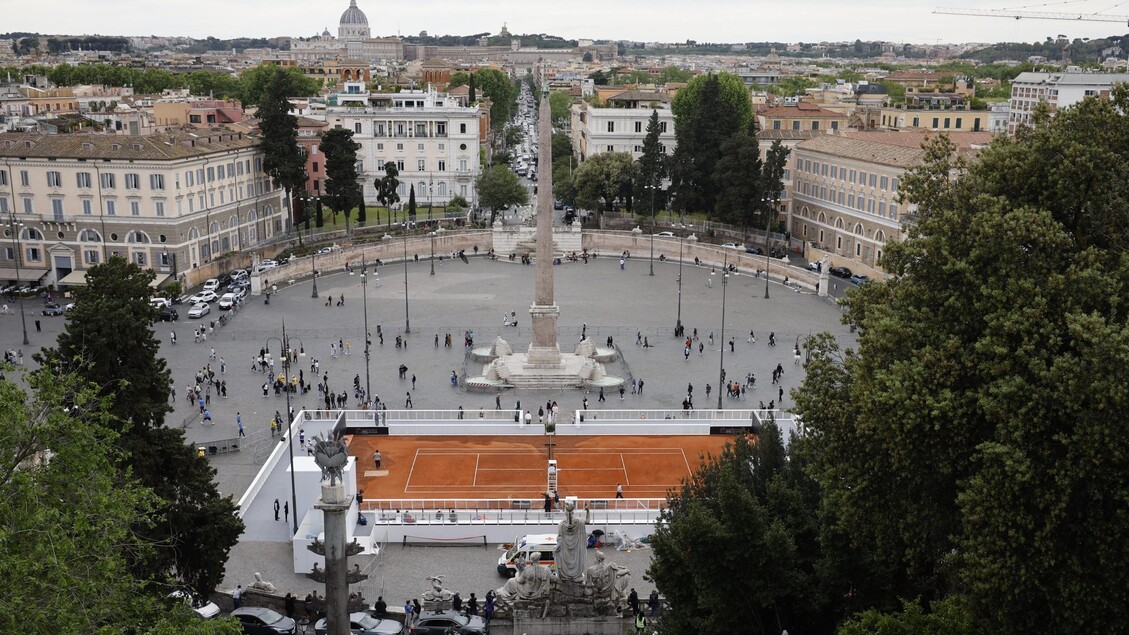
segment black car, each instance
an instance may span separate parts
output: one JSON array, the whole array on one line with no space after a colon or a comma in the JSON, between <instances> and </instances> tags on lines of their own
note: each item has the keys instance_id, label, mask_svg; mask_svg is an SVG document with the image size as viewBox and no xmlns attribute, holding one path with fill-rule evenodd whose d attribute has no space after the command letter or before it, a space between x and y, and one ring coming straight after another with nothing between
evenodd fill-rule
<instances>
[{"instance_id":1,"label":"black car","mask_svg":"<svg viewBox=\"0 0 1129 635\"><path fill-rule=\"evenodd\" d=\"M481 616L470 616L450 610L442 611L424 612L415 623L406 630L407 633L419 635L443 635L447 633L454 633L458 635L487 635L489 631L487 624Z\"/></svg>"},{"instance_id":2,"label":"black car","mask_svg":"<svg viewBox=\"0 0 1129 635\"><path fill-rule=\"evenodd\" d=\"M264 607L241 607L233 611L231 615L237 619L246 635L293 635L296 631L296 623L292 618L286 617L271 609Z\"/></svg>"},{"instance_id":3,"label":"black car","mask_svg":"<svg viewBox=\"0 0 1129 635\"><path fill-rule=\"evenodd\" d=\"M159 314L159 318L161 321L168 322L179 320L179 316L177 311L171 307L167 306L161 309Z\"/></svg>"},{"instance_id":4,"label":"black car","mask_svg":"<svg viewBox=\"0 0 1129 635\"><path fill-rule=\"evenodd\" d=\"M63 307L56 303L47 303L42 310L42 314L46 316L56 316L63 315L64 311Z\"/></svg>"},{"instance_id":5,"label":"black car","mask_svg":"<svg viewBox=\"0 0 1129 635\"><path fill-rule=\"evenodd\" d=\"M841 278L848 279L853 275L851 269L844 267L832 267L829 271L830 275Z\"/></svg>"}]
</instances>

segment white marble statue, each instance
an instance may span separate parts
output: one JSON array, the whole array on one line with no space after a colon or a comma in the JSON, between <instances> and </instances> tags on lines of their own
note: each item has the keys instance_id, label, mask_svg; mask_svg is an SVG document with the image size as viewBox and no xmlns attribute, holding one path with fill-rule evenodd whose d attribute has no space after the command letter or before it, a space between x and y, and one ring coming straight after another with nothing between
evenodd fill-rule
<instances>
[{"instance_id":1,"label":"white marble statue","mask_svg":"<svg viewBox=\"0 0 1129 635\"><path fill-rule=\"evenodd\" d=\"M586 525L590 522L590 510L586 504L583 519L576 512L574 501L568 500L565 504L565 518L560 522L559 527L557 544L554 550L557 575L559 579L568 581L583 582L585 566L585 556L587 545Z\"/></svg>"},{"instance_id":2,"label":"white marble statue","mask_svg":"<svg viewBox=\"0 0 1129 635\"><path fill-rule=\"evenodd\" d=\"M607 561L604 553L597 549L594 555L595 563L588 568L585 573L586 584L592 588L593 594L596 598L604 598L617 602L627 599L627 591L630 581L630 572L626 567Z\"/></svg>"},{"instance_id":3,"label":"white marble statue","mask_svg":"<svg viewBox=\"0 0 1129 635\"><path fill-rule=\"evenodd\" d=\"M535 551L528 562L519 558L516 563L518 573L501 588L496 591L497 598L501 602L511 605L518 600L536 600L548 597L552 586L553 574L547 566L540 564L541 553Z\"/></svg>"}]
</instances>

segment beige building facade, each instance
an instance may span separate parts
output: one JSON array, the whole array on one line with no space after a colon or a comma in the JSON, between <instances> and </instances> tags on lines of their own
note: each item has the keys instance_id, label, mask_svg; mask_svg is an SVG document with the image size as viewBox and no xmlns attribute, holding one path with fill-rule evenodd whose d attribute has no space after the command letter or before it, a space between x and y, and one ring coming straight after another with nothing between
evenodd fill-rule
<instances>
[{"instance_id":1,"label":"beige building facade","mask_svg":"<svg viewBox=\"0 0 1129 635\"><path fill-rule=\"evenodd\" d=\"M116 254L157 272L159 280L182 276L224 254L255 247L290 229L282 190L274 189L263 169L258 139L231 130L197 130L126 138L96 135L43 135L10 133L0 134L0 219L4 226L0 248L0 281L14 281L17 257L23 281L65 286L83 283L84 271Z\"/></svg>"}]
</instances>

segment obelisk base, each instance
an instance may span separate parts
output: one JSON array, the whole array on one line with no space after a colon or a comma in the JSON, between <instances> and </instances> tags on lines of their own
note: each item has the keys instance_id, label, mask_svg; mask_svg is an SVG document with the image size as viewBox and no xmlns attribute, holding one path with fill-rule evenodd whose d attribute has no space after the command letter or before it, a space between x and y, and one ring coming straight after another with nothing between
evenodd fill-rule
<instances>
[{"instance_id":1,"label":"obelisk base","mask_svg":"<svg viewBox=\"0 0 1129 635\"><path fill-rule=\"evenodd\" d=\"M530 306L530 312L533 329L533 335L528 354L523 365L528 368L552 368L560 366L561 360L561 355L557 339L557 321L560 311L557 305L543 305L535 304Z\"/></svg>"}]
</instances>

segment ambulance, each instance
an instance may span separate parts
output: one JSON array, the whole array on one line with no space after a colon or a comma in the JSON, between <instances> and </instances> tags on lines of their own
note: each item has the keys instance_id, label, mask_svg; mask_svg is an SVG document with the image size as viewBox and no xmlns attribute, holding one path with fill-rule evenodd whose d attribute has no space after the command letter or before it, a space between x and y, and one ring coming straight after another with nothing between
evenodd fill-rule
<instances>
[{"instance_id":1,"label":"ambulance","mask_svg":"<svg viewBox=\"0 0 1129 635\"><path fill-rule=\"evenodd\" d=\"M555 572L555 555L554 550L557 545L557 534L529 534L516 539L514 543L501 545L505 552L498 559L497 569L500 574L507 577L514 577L517 572L516 564L519 559L530 560L533 553L540 553L540 564L545 565Z\"/></svg>"}]
</instances>

